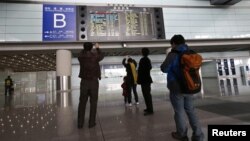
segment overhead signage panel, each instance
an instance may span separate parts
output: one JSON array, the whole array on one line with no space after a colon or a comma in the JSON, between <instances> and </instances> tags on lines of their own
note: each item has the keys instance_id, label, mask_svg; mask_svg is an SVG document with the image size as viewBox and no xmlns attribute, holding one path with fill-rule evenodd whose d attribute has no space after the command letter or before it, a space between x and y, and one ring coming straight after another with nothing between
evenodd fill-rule
<instances>
[{"instance_id":1,"label":"overhead signage panel","mask_svg":"<svg viewBox=\"0 0 250 141\"><path fill-rule=\"evenodd\" d=\"M76 6L66 5L43 5L43 41L76 41Z\"/></svg>"},{"instance_id":2,"label":"overhead signage panel","mask_svg":"<svg viewBox=\"0 0 250 141\"><path fill-rule=\"evenodd\" d=\"M100 41L127 41L148 40L165 39L165 35L163 19L162 10L161 8L152 8L130 7L122 7L118 8L114 7L99 7L85 6L81 6L79 12L78 16L79 22L79 40Z\"/></svg>"}]
</instances>

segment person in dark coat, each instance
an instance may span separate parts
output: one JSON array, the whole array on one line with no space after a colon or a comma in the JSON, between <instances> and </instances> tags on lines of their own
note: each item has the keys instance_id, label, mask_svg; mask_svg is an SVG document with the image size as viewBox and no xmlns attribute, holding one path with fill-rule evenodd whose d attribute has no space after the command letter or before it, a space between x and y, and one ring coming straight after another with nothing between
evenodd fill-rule
<instances>
[{"instance_id":1,"label":"person in dark coat","mask_svg":"<svg viewBox=\"0 0 250 141\"><path fill-rule=\"evenodd\" d=\"M142 48L142 56L144 56L140 59L138 71L138 76L137 83L141 85L142 93L145 101L146 107L146 109L144 111L144 115L152 115L154 113L153 108L151 92L151 83L153 82L151 77L150 72L152 68L151 62L149 58L148 57L149 53L149 49L147 48Z\"/></svg>"},{"instance_id":2,"label":"person in dark coat","mask_svg":"<svg viewBox=\"0 0 250 141\"><path fill-rule=\"evenodd\" d=\"M95 46L97 50L92 50L93 46L93 44L89 42L85 42L87 43L84 43L84 48L82 52L80 54L78 58L80 65L80 70L79 77L81 78L80 89L80 94L78 112L78 128L83 128L84 122L86 105L88 100L88 97L90 97L90 105L89 124L89 128L95 127L96 123L96 115L98 98L99 80L97 80L101 78L101 74L99 62L105 57L99 48L99 46L97 42Z\"/></svg>"},{"instance_id":3,"label":"person in dark coat","mask_svg":"<svg viewBox=\"0 0 250 141\"><path fill-rule=\"evenodd\" d=\"M7 96L7 94L11 95L13 88L13 82L10 76L8 76L5 80L5 96Z\"/></svg>"}]
</instances>

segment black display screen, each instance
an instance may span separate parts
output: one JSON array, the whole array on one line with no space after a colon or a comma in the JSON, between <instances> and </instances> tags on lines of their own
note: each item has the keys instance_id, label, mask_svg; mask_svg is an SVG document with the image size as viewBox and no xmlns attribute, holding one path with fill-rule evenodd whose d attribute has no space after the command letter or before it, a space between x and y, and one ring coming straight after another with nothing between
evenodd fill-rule
<instances>
[{"instance_id":1,"label":"black display screen","mask_svg":"<svg viewBox=\"0 0 250 141\"><path fill-rule=\"evenodd\" d=\"M100 41L123 41L146 40L165 39L165 34L163 21L162 8L146 8L130 7L132 8L124 7L117 8L111 7L88 7L84 6L79 8L79 30L80 28L79 36L79 40Z\"/></svg>"}]
</instances>

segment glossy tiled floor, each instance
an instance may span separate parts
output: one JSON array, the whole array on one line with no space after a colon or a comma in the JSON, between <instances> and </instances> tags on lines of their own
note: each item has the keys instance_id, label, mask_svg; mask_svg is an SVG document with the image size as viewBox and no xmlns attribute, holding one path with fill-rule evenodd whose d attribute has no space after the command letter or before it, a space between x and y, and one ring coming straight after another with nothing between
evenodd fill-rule
<instances>
[{"instance_id":1,"label":"glossy tiled floor","mask_svg":"<svg viewBox=\"0 0 250 141\"><path fill-rule=\"evenodd\" d=\"M16 91L14 95L6 97L0 92L0 140L3 141L88 141L175 141L171 137L170 133L175 130L175 126L173 118L173 111L169 101L168 94L165 84L156 82L152 87L152 91L155 114L151 116L143 116L143 109L145 108L141 92L139 86L138 89L140 104L125 108L121 94L120 84L116 83L107 83L105 79L101 81L97 120L97 126L90 129L85 124L83 129L80 130L76 128L79 88L67 93L43 92L45 93L23 93ZM204 93L195 96L195 103L202 127L207 139L207 125L212 124L250 124L250 87L248 83L244 83L239 79L233 80L233 78L222 78L221 80L213 79L203 79L204 85ZM88 119L88 111L87 109L86 120L86 124ZM189 136L193 133L189 127L189 130Z\"/></svg>"}]
</instances>

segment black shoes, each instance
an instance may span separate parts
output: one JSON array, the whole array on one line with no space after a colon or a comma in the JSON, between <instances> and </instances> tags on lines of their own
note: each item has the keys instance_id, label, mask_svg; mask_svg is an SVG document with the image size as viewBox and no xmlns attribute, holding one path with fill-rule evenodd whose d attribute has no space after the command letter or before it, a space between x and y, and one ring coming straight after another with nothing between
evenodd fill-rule
<instances>
[{"instance_id":1,"label":"black shoes","mask_svg":"<svg viewBox=\"0 0 250 141\"><path fill-rule=\"evenodd\" d=\"M96 126L96 123L92 124L88 124L90 125L87 127L92 128ZM78 129L82 129L83 127L83 125L82 124L78 124L77 128L78 126Z\"/></svg>"},{"instance_id":2,"label":"black shoes","mask_svg":"<svg viewBox=\"0 0 250 141\"><path fill-rule=\"evenodd\" d=\"M151 115L155 112L151 111L150 111L146 109L144 109L144 116Z\"/></svg>"},{"instance_id":3,"label":"black shoes","mask_svg":"<svg viewBox=\"0 0 250 141\"><path fill-rule=\"evenodd\" d=\"M96 123L92 124L88 124L90 125L87 127L92 128L96 126ZM78 126L78 129L82 129L83 128L83 124L78 124L77 128Z\"/></svg>"},{"instance_id":4,"label":"black shoes","mask_svg":"<svg viewBox=\"0 0 250 141\"><path fill-rule=\"evenodd\" d=\"M82 129L83 128L83 124L78 124L78 129Z\"/></svg>"},{"instance_id":5,"label":"black shoes","mask_svg":"<svg viewBox=\"0 0 250 141\"><path fill-rule=\"evenodd\" d=\"M176 132L172 132L171 134L174 139L181 141L189 141L188 137L186 136L181 136Z\"/></svg>"},{"instance_id":6,"label":"black shoes","mask_svg":"<svg viewBox=\"0 0 250 141\"><path fill-rule=\"evenodd\" d=\"M96 126L96 123L92 123L94 124L89 124L89 128L92 128Z\"/></svg>"}]
</instances>

